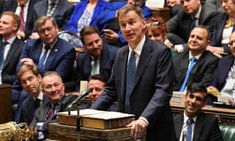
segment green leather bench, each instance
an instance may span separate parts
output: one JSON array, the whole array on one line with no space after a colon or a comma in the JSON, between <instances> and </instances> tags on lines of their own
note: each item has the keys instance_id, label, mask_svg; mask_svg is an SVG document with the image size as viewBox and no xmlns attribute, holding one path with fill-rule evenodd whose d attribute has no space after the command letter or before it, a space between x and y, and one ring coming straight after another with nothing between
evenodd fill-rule
<instances>
[{"instance_id":1,"label":"green leather bench","mask_svg":"<svg viewBox=\"0 0 235 141\"><path fill-rule=\"evenodd\" d=\"M231 124L221 123L220 125L220 129L223 135L223 139L225 139L222 141L235 141L235 124Z\"/></svg>"}]
</instances>

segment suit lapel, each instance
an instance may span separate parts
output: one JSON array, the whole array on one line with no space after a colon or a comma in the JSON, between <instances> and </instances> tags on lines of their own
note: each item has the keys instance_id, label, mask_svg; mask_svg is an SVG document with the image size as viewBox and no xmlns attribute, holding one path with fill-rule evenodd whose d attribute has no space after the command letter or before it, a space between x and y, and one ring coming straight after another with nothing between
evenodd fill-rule
<instances>
[{"instance_id":1,"label":"suit lapel","mask_svg":"<svg viewBox=\"0 0 235 141\"><path fill-rule=\"evenodd\" d=\"M194 131L193 140L194 141L199 141L200 137L200 134L203 128L204 123L203 125L204 121L203 123L204 117L202 114L199 114L195 123Z\"/></svg>"},{"instance_id":2,"label":"suit lapel","mask_svg":"<svg viewBox=\"0 0 235 141\"><path fill-rule=\"evenodd\" d=\"M125 83L120 83L122 89L120 90L122 90L121 93L122 94L121 97L121 101L124 101L126 84L126 77L127 63L129 50L127 46L123 47L126 49L122 52L124 53L120 53L120 57L117 59L121 59L120 60L116 67L119 71L117 71L121 73L117 75L121 75L120 76L116 76L116 77L120 77L120 82L124 82ZM123 105L121 104L120 104L121 106Z\"/></svg>"},{"instance_id":3,"label":"suit lapel","mask_svg":"<svg viewBox=\"0 0 235 141\"><path fill-rule=\"evenodd\" d=\"M143 74L146 67L148 63L152 56L152 46L148 44L150 43L147 41L149 41L146 37L146 41L145 42L140 56L138 65L137 70L136 76L133 88L134 90L134 88L142 75Z\"/></svg>"},{"instance_id":4,"label":"suit lapel","mask_svg":"<svg viewBox=\"0 0 235 141\"><path fill-rule=\"evenodd\" d=\"M181 114L177 117L179 118L176 118L175 122L174 126L175 125L176 138L179 139L180 139L181 132L183 124L183 119L184 121L183 116L183 114Z\"/></svg>"},{"instance_id":5,"label":"suit lapel","mask_svg":"<svg viewBox=\"0 0 235 141\"><path fill-rule=\"evenodd\" d=\"M17 51L17 45L16 47L17 43L17 39L15 39L13 43L11 45L8 53L5 61L3 65L3 68L5 68L8 64L11 58L11 56L14 56L16 49Z\"/></svg>"},{"instance_id":6,"label":"suit lapel","mask_svg":"<svg viewBox=\"0 0 235 141\"><path fill-rule=\"evenodd\" d=\"M51 65L52 65L54 60L57 55L58 57L58 55L60 52L59 47L58 49L60 40L58 38L58 42L57 40L56 42L52 49L51 50L51 51L47 59L44 67L45 69L49 67L51 67Z\"/></svg>"}]
</instances>

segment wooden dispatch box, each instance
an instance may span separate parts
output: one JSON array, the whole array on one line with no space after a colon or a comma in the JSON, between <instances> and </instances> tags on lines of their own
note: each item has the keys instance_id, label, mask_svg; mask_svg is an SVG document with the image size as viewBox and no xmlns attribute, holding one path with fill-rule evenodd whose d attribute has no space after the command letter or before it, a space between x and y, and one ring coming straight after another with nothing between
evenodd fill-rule
<instances>
[{"instance_id":1,"label":"wooden dispatch box","mask_svg":"<svg viewBox=\"0 0 235 141\"><path fill-rule=\"evenodd\" d=\"M80 129L80 133L78 130L77 132L76 126L65 125L57 123L50 123L49 126L49 139L64 141L107 141L131 141L133 140L130 133L131 132L129 128L125 128L107 129L97 129L81 127Z\"/></svg>"}]
</instances>

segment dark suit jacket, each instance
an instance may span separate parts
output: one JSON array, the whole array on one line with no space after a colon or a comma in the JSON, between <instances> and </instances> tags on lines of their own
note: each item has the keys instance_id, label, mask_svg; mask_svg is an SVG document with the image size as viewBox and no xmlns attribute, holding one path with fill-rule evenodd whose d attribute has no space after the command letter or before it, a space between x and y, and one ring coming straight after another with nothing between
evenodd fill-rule
<instances>
[{"instance_id":1,"label":"dark suit jacket","mask_svg":"<svg viewBox=\"0 0 235 141\"><path fill-rule=\"evenodd\" d=\"M177 35L181 38L186 42L187 41L191 31L191 26L192 20L191 16L185 13L182 8L180 9L178 9L177 14L169 20L168 19L167 26L168 28L170 33L173 33ZM217 13L217 8L213 5L205 3L202 7L200 16L198 20L200 22L197 24L207 26L211 34L213 33L213 30L216 19L218 12Z\"/></svg>"},{"instance_id":2,"label":"dark suit jacket","mask_svg":"<svg viewBox=\"0 0 235 141\"><path fill-rule=\"evenodd\" d=\"M224 86L226 82L226 80L228 76L228 74L230 70L234 63L234 56L230 55L228 56L226 56L222 58L219 62L214 74L214 78L213 83L212 85L216 87L220 92Z\"/></svg>"},{"instance_id":3,"label":"dark suit jacket","mask_svg":"<svg viewBox=\"0 0 235 141\"><path fill-rule=\"evenodd\" d=\"M204 51L190 73L188 80L187 86L189 86L193 83L198 82L196 83L201 83L206 86L206 87L211 85L213 80L213 74L216 67L219 59L211 53L208 51ZM186 74L189 62L189 50L188 52L187 50L182 53L178 54L175 55L173 59L175 74L176 78L175 79L175 83L174 90L177 91L179 90L184 80L185 74Z\"/></svg>"},{"instance_id":4,"label":"dark suit jacket","mask_svg":"<svg viewBox=\"0 0 235 141\"><path fill-rule=\"evenodd\" d=\"M25 23L25 31L26 39L28 38L34 28L33 21L33 13L32 11L34 4L38 2L39 1L41 0L29 0L27 15L27 19ZM17 8L18 4L17 0L6 0L5 4L4 5L4 11L10 11L15 12Z\"/></svg>"},{"instance_id":5,"label":"dark suit jacket","mask_svg":"<svg viewBox=\"0 0 235 141\"><path fill-rule=\"evenodd\" d=\"M221 131L220 131L217 118L211 115L207 115L203 113L200 113L197 118L196 122L195 123L194 133L193 137L193 141L221 141L223 140L222 137ZM184 119L183 114L179 114L174 117L174 124L176 135L177 141L179 141Z\"/></svg>"},{"instance_id":6,"label":"dark suit jacket","mask_svg":"<svg viewBox=\"0 0 235 141\"><path fill-rule=\"evenodd\" d=\"M66 0L59 0L58 5L57 7L52 15L55 19L58 25L59 29L63 28L67 22L71 14L73 9L73 5ZM33 8L33 14L34 22L40 17L47 14L48 4L48 0L41 0L41 1L35 4Z\"/></svg>"},{"instance_id":7,"label":"dark suit jacket","mask_svg":"<svg viewBox=\"0 0 235 141\"><path fill-rule=\"evenodd\" d=\"M50 107L51 102L50 102L48 98L44 96L42 103L42 105L35 111L33 119L30 125L30 126L35 127L36 127L37 123L40 122L46 122L44 125L43 126L43 131L47 132L48 128L48 122L47 122L45 121L46 116L48 111ZM68 109L66 109L69 104L74 100L76 96L65 96L56 104L58 104L55 109L57 113L60 112L66 111ZM54 116L54 118L50 121L49 122L54 122L57 121L56 116Z\"/></svg>"},{"instance_id":8,"label":"dark suit jacket","mask_svg":"<svg viewBox=\"0 0 235 141\"><path fill-rule=\"evenodd\" d=\"M137 119L141 116L146 118L148 120L149 124L147 131L147 141L164 140L169 141L175 139L173 125L172 116L171 111L169 105L169 101L171 97L172 92L173 80L173 70L170 50L165 47L164 45L157 41L152 41L147 38L144 44L142 51L137 69L137 73L133 88L131 92L130 99L130 105L131 113L135 114ZM127 46L119 49L113 68L111 76L103 95L98 98L96 102L92 106L92 108L99 109L107 109L116 99L119 103L119 108L121 112L124 112L125 94L126 68L128 57L129 50Z\"/></svg>"},{"instance_id":9,"label":"dark suit jacket","mask_svg":"<svg viewBox=\"0 0 235 141\"><path fill-rule=\"evenodd\" d=\"M2 73L1 76L2 74L2 82L4 83L13 84L13 83L16 79L16 71L17 65L19 61L19 59L22 49L26 46L25 43L21 40L17 38L16 38L13 42L11 46L5 61L4 61ZM1 42L0 42L1 45L3 43Z\"/></svg>"},{"instance_id":10,"label":"dark suit jacket","mask_svg":"<svg viewBox=\"0 0 235 141\"><path fill-rule=\"evenodd\" d=\"M225 12L223 13L218 14L217 18L218 16L216 23L215 21L214 31L212 37L212 45L218 47L223 47L225 48L225 52L230 52L230 50L228 46L227 45L223 45L221 44L223 31L224 29L224 27L228 18L228 16ZM235 29L235 24L233 27L233 32Z\"/></svg>"},{"instance_id":11,"label":"dark suit jacket","mask_svg":"<svg viewBox=\"0 0 235 141\"><path fill-rule=\"evenodd\" d=\"M35 110L40 107L40 106L42 103L42 101L37 100L33 100L35 99L31 96L29 96L21 103L23 104L19 105L19 113L17 114L21 114L17 116L19 116L19 121L17 122L25 122L29 125L31 123L34 116Z\"/></svg>"},{"instance_id":12,"label":"dark suit jacket","mask_svg":"<svg viewBox=\"0 0 235 141\"><path fill-rule=\"evenodd\" d=\"M100 74L101 74L108 80L110 76L114 62L116 56L117 48L111 46L103 42L103 47L101 55L100 64ZM77 76L76 81L77 79L77 84L76 89L79 90L80 82L80 80L88 80L91 74L91 64L92 60L91 56L87 53L81 53L83 54L79 54L79 56L77 60Z\"/></svg>"},{"instance_id":13,"label":"dark suit jacket","mask_svg":"<svg viewBox=\"0 0 235 141\"><path fill-rule=\"evenodd\" d=\"M75 51L73 47L67 42L59 38L58 38L47 59L43 70L38 70L43 74L48 71L54 71L58 72L65 81L69 79L70 76L73 69L73 66L75 58ZM21 55L20 58L30 58L35 62L33 63L38 64L43 45L41 40L40 39L38 40L29 40L27 43L27 47L23 50Z\"/></svg>"}]
</instances>

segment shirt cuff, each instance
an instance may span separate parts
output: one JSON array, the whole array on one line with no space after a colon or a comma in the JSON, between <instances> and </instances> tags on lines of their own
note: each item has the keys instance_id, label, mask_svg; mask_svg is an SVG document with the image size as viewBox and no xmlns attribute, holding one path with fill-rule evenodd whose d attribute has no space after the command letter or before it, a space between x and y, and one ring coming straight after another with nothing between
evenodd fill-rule
<instances>
[{"instance_id":1,"label":"shirt cuff","mask_svg":"<svg viewBox=\"0 0 235 141\"><path fill-rule=\"evenodd\" d=\"M139 117L139 119L143 120L147 125L148 127L149 123L147 119L143 117Z\"/></svg>"},{"instance_id":2,"label":"shirt cuff","mask_svg":"<svg viewBox=\"0 0 235 141\"><path fill-rule=\"evenodd\" d=\"M179 53L183 52L184 50L184 49L183 45L179 44L181 45L175 45L174 47L174 51L178 52Z\"/></svg>"}]
</instances>

